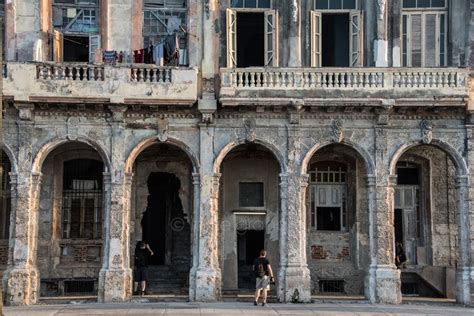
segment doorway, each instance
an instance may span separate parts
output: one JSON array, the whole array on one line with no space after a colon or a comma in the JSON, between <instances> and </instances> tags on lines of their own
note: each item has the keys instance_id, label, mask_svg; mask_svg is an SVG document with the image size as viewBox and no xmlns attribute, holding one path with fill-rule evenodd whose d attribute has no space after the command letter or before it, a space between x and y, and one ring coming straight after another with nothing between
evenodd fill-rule
<instances>
[{"instance_id":1,"label":"doorway","mask_svg":"<svg viewBox=\"0 0 474 316\"><path fill-rule=\"evenodd\" d=\"M348 67L350 59L349 34L349 13L345 14L322 14L322 67Z\"/></svg>"},{"instance_id":2,"label":"doorway","mask_svg":"<svg viewBox=\"0 0 474 316\"><path fill-rule=\"evenodd\" d=\"M173 214L182 212L182 205L179 197L180 181L174 174L161 172L154 172L149 175L147 183L149 193L146 210L143 214L141 223L142 227L142 239L149 244L154 253L150 260L150 265L171 265L173 246L173 237L177 237L175 233L171 228L169 224L171 221Z\"/></svg>"},{"instance_id":3,"label":"doorway","mask_svg":"<svg viewBox=\"0 0 474 316\"><path fill-rule=\"evenodd\" d=\"M264 230L237 230L238 264L238 285L239 289L254 289L255 285L255 279L252 268L254 260L260 255L260 251L264 248L265 243Z\"/></svg>"},{"instance_id":4,"label":"doorway","mask_svg":"<svg viewBox=\"0 0 474 316\"><path fill-rule=\"evenodd\" d=\"M239 12L237 15L237 67L241 68L244 67L260 67L265 65L264 48L264 13L243 13Z\"/></svg>"}]
</instances>

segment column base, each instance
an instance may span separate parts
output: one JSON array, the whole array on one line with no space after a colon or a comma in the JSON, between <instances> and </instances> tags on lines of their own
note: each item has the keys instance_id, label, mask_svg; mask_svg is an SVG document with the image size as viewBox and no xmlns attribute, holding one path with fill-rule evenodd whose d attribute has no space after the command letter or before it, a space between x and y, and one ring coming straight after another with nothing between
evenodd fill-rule
<instances>
[{"instance_id":1,"label":"column base","mask_svg":"<svg viewBox=\"0 0 474 316\"><path fill-rule=\"evenodd\" d=\"M279 299L281 302L294 303L304 303L311 302L311 278L309 269L305 266L288 266L283 268L279 276L280 280L279 293Z\"/></svg>"},{"instance_id":2,"label":"column base","mask_svg":"<svg viewBox=\"0 0 474 316\"><path fill-rule=\"evenodd\" d=\"M456 301L461 304L470 305L472 301L471 298L471 289L474 285L474 280L471 276L471 271L470 267L460 267L456 269Z\"/></svg>"},{"instance_id":3,"label":"column base","mask_svg":"<svg viewBox=\"0 0 474 316\"><path fill-rule=\"evenodd\" d=\"M401 291L401 277L400 279L401 272L393 265L380 265L378 266L371 266L369 273L369 287L372 287L368 290L369 292L369 298L372 303L395 304L401 304L402 300Z\"/></svg>"},{"instance_id":4,"label":"column base","mask_svg":"<svg viewBox=\"0 0 474 316\"><path fill-rule=\"evenodd\" d=\"M99 274L99 286L98 301L102 303L117 303L126 302L130 300L132 296L132 271L129 267L125 269L102 269Z\"/></svg>"},{"instance_id":5,"label":"column base","mask_svg":"<svg viewBox=\"0 0 474 316\"><path fill-rule=\"evenodd\" d=\"M195 301L196 299L195 293L196 285L196 269L197 268L193 267L190 269L189 278L189 300L191 301Z\"/></svg>"},{"instance_id":6,"label":"column base","mask_svg":"<svg viewBox=\"0 0 474 316\"><path fill-rule=\"evenodd\" d=\"M195 287L193 290L193 297L189 297L194 301L203 302L212 302L217 301L221 299L221 273L220 269L197 269L195 275Z\"/></svg>"},{"instance_id":7,"label":"column base","mask_svg":"<svg viewBox=\"0 0 474 316\"><path fill-rule=\"evenodd\" d=\"M3 278L4 296L6 305L15 306L37 304L39 297L40 279L38 270L35 268L14 268L6 270Z\"/></svg>"}]
</instances>

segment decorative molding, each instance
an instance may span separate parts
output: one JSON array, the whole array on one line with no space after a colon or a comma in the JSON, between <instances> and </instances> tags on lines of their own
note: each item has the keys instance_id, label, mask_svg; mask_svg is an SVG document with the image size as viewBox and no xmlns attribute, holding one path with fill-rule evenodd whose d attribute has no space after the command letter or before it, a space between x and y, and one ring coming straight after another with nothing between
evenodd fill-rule
<instances>
[{"instance_id":1,"label":"decorative molding","mask_svg":"<svg viewBox=\"0 0 474 316\"><path fill-rule=\"evenodd\" d=\"M422 141L424 144L428 144L431 143L433 137L432 134L433 125L432 125L431 121L425 119L421 121L420 125L422 136Z\"/></svg>"},{"instance_id":2,"label":"decorative molding","mask_svg":"<svg viewBox=\"0 0 474 316\"><path fill-rule=\"evenodd\" d=\"M291 19L294 23L298 22L298 0L292 0L291 3Z\"/></svg>"},{"instance_id":3,"label":"decorative molding","mask_svg":"<svg viewBox=\"0 0 474 316\"><path fill-rule=\"evenodd\" d=\"M206 19L208 19L209 21L210 15L210 1L212 0L205 0L204 5L206 15Z\"/></svg>"},{"instance_id":4,"label":"decorative molding","mask_svg":"<svg viewBox=\"0 0 474 316\"><path fill-rule=\"evenodd\" d=\"M342 142L343 138L343 123L341 120L335 119L337 120L333 120L331 127L332 140L335 142Z\"/></svg>"},{"instance_id":5,"label":"decorative molding","mask_svg":"<svg viewBox=\"0 0 474 316\"><path fill-rule=\"evenodd\" d=\"M20 120L27 121L32 121L33 119L34 106L33 104L25 103L15 103L15 107L17 108L19 112L19 116Z\"/></svg>"},{"instance_id":6,"label":"decorative molding","mask_svg":"<svg viewBox=\"0 0 474 316\"><path fill-rule=\"evenodd\" d=\"M213 124L214 122L214 111L201 111L201 122L205 124Z\"/></svg>"},{"instance_id":7,"label":"decorative molding","mask_svg":"<svg viewBox=\"0 0 474 316\"><path fill-rule=\"evenodd\" d=\"M78 117L69 117L67 120L67 139L71 140L72 141L77 140L79 132L79 128L80 120Z\"/></svg>"},{"instance_id":8,"label":"decorative molding","mask_svg":"<svg viewBox=\"0 0 474 316\"><path fill-rule=\"evenodd\" d=\"M109 108L112 113L112 117L114 122L123 122L124 120L126 110L127 112L128 107L123 105L116 105L112 106L109 106Z\"/></svg>"},{"instance_id":9,"label":"decorative molding","mask_svg":"<svg viewBox=\"0 0 474 316\"><path fill-rule=\"evenodd\" d=\"M168 138L169 122L167 118L163 117L159 117L158 119L157 117L157 124L158 140L162 142L166 142Z\"/></svg>"},{"instance_id":10,"label":"decorative molding","mask_svg":"<svg viewBox=\"0 0 474 316\"><path fill-rule=\"evenodd\" d=\"M378 7L378 18L381 20L383 20L385 15L385 13L387 2L386 0L379 0L377 1Z\"/></svg>"},{"instance_id":11,"label":"decorative molding","mask_svg":"<svg viewBox=\"0 0 474 316\"><path fill-rule=\"evenodd\" d=\"M255 119L249 118L243 121L245 136L244 136L246 141L250 142L254 142L256 139L256 126Z\"/></svg>"}]
</instances>

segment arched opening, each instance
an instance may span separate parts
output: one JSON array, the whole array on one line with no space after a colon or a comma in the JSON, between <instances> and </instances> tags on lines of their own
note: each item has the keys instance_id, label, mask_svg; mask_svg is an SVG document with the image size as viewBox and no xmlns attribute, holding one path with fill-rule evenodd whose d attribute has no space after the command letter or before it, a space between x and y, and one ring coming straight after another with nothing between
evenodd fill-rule
<instances>
[{"instance_id":1,"label":"arched opening","mask_svg":"<svg viewBox=\"0 0 474 316\"><path fill-rule=\"evenodd\" d=\"M133 255L136 242L143 240L149 244L154 253L149 259L147 294L174 294L187 295L189 286L189 274L192 264L191 239L191 225L193 218L193 207L194 199L192 179L193 165L188 155L180 147L167 143L154 143L142 151L137 157L133 166L134 175L132 188L131 239L131 251Z\"/></svg>"},{"instance_id":2,"label":"arched opening","mask_svg":"<svg viewBox=\"0 0 474 316\"><path fill-rule=\"evenodd\" d=\"M104 210L104 173L105 167L100 155L95 149L84 143L74 141L61 144L50 152L39 167L43 175L39 195L37 263L41 278L40 295L44 297L57 296L93 295L97 294L99 272L102 265L102 259L104 240L103 232Z\"/></svg>"},{"instance_id":3,"label":"arched opening","mask_svg":"<svg viewBox=\"0 0 474 316\"><path fill-rule=\"evenodd\" d=\"M7 268L8 258L9 232L10 226L10 219L12 204L11 194L10 173L12 169L11 163L9 158L5 152L1 150L0 178L0 247L0 274Z\"/></svg>"},{"instance_id":4,"label":"arched opening","mask_svg":"<svg viewBox=\"0 0 474 316\"><path fill-rule=\"evenodd\" d=\"M219 248L221 255L219 256L222 275L222 287L225 292L239 290L248 292L255 290L255 279L252 268L253 261L259 256L260 250L267 249L268 258L273 267L274 275L278 275L280 256L279 250L280 210L279 177L281 166L273 153L262 145L251 143L237 146L227 153L220 166L219 218L220 230Z\"/></svg>"},{"instance_id":5,"label":"arched opening","mask_svg":"<svg viewBox=\"0 0 474 316\"><path fill-rule=\"evenodd\" d=\"M316 151L308 162L307 171L309 175L309 183L306 193L307 252L308 266L311 274L312 286L312 293L320 295L364 295L364 276L370 263L369 246L368 195L365 178L367 174L365 161L357 151L347 145L333 144L323 147Z\"/></svg>"},{"instance_id":6,"label":"arched opening","mask_svg":"<svg viewBox=\"0 0 474 316\"><path fill-rule=\"evenodd\" d=\"M396 251L395 256L396 264L401 271L402 296L439 297L456 298L455 270L459 260L458 241L459 234L458 229L459 211L457 205L457 191L455 183L456 171L455 164L448 154L438 147L430 145L420 145L407 149L396 162L396 170L397 180L394 199L394 219Z\"/></svg>"}]
</instances>

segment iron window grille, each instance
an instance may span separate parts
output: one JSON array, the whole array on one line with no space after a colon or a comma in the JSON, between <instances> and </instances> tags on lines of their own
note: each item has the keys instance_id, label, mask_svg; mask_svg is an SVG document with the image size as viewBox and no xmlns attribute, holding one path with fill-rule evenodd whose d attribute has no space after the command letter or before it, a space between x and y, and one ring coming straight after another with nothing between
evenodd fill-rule
<instances>
[{"instance_id":1,"label":"iron window grille","mask_svg":"<svg viewBox=\"0 0 474 316\"><path fill-rule=\"evenodd\" d=\"M1 181L0 204L1 209L0 216L0 239L8 239L9 237L10 218L11 210L11 191L10 178L9 174L11 170L11 164L9 159L7 155L2 151L1 158L1 167L0 171L1 175Z\"/></svg>"}]
</instances>

